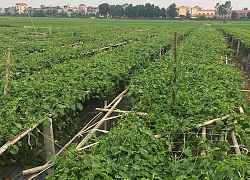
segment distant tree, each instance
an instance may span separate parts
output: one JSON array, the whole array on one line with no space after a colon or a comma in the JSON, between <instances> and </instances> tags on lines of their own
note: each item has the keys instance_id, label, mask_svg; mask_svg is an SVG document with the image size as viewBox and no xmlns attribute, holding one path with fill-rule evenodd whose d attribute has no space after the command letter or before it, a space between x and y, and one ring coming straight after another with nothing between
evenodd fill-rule
<instances>
[{"instance_id":1,"label":"distant tree","mask_svg":"<svg viewBox=\"0 0 250 180\"><path fill-rule=\"evenodd\" d=\"M131 18L135 17L135 13L136 15L135 10L135 9L132 4L130 4L126 7L125 11L125 15L130 18Z\"/></svg>"},{"instance_id":2,"label":"distant tree","mask_svg":"<svg viewBox=\"0 0 250 180\"><path fill-rule=\"evenodd\" d=\"M44 10L34 10L32 16L37 17L45 17L45 13Z\"/></svg>"},{"instance_id":3,"label":"distant tree","mask_svg":"<svg viewBox=\"0 0 250 180\"><path fill-rule=\"evenodd\" d=\"M9 16L12 15L10 7L6 8L4 8L5 13L4 14L5 16Z\"/></svg>"},{"instance_id":4,"label":"distant tree","mask_svg":"<svg viewBox=\"0 0 250 180\"><path fill-rule=\"evenodd\" d=\"M249 8L245 7L241 10L249 10L247 9Z\"/></svg>"},{"instance_id":5,"label":"distant tree","mask_svg":"<svg viewBox=\"0 0 250 180\"><path fill-rule=\"evenodd\" d=\"M124 10L123 6L119 5L116 5L115 9L116 13L116 16L120 17L124 16Z\"/></svg>"},{"instance_id":6,"label":"distant tree","mask_svg":"<svg viewBox=\"0 0 250 180\"><path fill-rule=\"evenodd\" d=\"M110 5L109 7L109 11L108 11L111 16L111 17L115 17L115 5Z\"/></svg>"},{"instance_id":7,"label":"distant tree","mask_svg":"<svg viewBox=\"0 0 250 180\"><path fill-rule=\"evenodd\" d=\"M155 6L154 9L154 17L158 17L157 18L161 16L161 11L159 7L157 6Z\"/></svg>"},{"instance_id":8,"label":"distant tree","mask_svg":"<svg viewBox=\"0 0 250 180\"><path fill-rule=\"evenodd\" d=\"M172 18L170 19L174 19L177 15L178 14L177 11L177 7L175 3L172 4L167 8L166 13L167 17Z\"/></svg>"},{"instance_id":9,"label":"distant tree","mask_svg":"<svg viewBox=\"0 0 250 180\"><path fill-rule=\"evenodd\" d=\"M237 19L238 17L238 13L234 11L233 11L231 15L231 19Z\"/></svg>"},{"instance_id":10,"label":"distant tree","mask_svg":"<svg viewBox=\"0 0 250 180\"><path fill-rule=\"evenodd\" d=\"M250 12L248 13L247 14L248 19L250 19Z\"/></svg>"},{"instance_id":11,"label":"distant tree","mask_svg":"<svg viewBox=\"0 0 250 180\"><path fill-rule=\"evenodd\" d=\"M166 9L165 8L161 8L161 16L162 18L166 18Z\"/></svg>"},{"instance_id":12,"label":"distant tree","mask_svg":"<svg viewBox=\"0 0 250 180\"><path fill-rule=\"evenodd\" d=\"M225 4L216 3L215 8L216 9L218 10L218 14L221 15L226 15L228 10L231 10L232 9L231 5L231 1L226 1Z\"/></svg>"},{"instance_id":13,"label":"distant tree","mask_svg":"<svg viewBox=\"0 0 250 180\"><path fill-rule=\"evenodd\" d=\"M154 4L146 3L145 6L145 17L149 18L153 18L154 14Z\"/></svg>"},{"instance_id":14,"label":"distant tree","mask_svg":"<svg viewBox=\"0 0 250 180\"><path fill-rule=\"evenodd\" d=\"M134 7L135 17L140 18L144 18L145 16L145 6L143 5L138 5Z\"/></svg>"},{"instance_id":15,"label":"distant tree","mask_svg":"<svg viewBox=\"0 0 250 180\"><path fill-rule=\"evenodd\" d=\"M109 12L109 4L107 3L103 3L99 5L99 13L105 17L107 17L107 16Z\"/></svg>"}]
</instances>

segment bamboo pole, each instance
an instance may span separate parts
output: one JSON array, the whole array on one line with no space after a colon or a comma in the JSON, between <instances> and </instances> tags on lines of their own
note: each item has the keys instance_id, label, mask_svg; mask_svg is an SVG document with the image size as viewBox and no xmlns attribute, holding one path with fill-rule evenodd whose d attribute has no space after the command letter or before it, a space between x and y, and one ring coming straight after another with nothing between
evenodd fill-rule
<instances>
[{"instance_id":1,"label":"bamboo pole","mask_svg":"<svg viewBox=\"0 0 250 180\"><path fill-rule=\"evenodd\" d=\"M231 45L232 50L233 49L234 37L232 35Z\"/></svg>"},{"instance_id":2,"label":"bamboo pole","mask_svg":"<svg viewBox=\"0 0 250 180\"><path fill-rule=\"evenodd\" d=\"M206 138L206 126L202 126L202 137L205 138ZM203 145L201 148L201 155L206 155L205 148Z\"/></svg>"},{"instance_id":3,"label":"bamboo pole","mask_svg":"<svg viewBox=\"0 0 250 180\"><path fill-rule=\"evenodd\" d=\"M175 66L173 70L174 74L173 84L172 97L172 105L175 106L175 103L176 99L175 101L176 95L176 93L174 89L176 85L177 75L177 66L176 68L177 64L177 32L175 32L174 37L174 58Z\"/></svg>"},{"instance_id":4,"label":"bamboo pole","mask_svg":"<svg viewBox=\"0 0 250 180\"><path fill-rule=\"evenodd\" d=\"M8 94L7 93L8 84L9 80L9 71L10 57L10 52L8 52L6 63L6 77L5 75L6 78L4 88L4 95Z\"/></svg>"},{"instance_id":5,"label":"bamboo pole","mask_svg":"<svg viewBox=\"0 0 250 180\"><path fill-rule=\"evenodd\" d=\"M77 145L76 149L80 149L90 138L90 137L97 131L92 129L88 135ZM119 104L122 99L122 98L121 96L113 106L102 119L104 119L108 117L114 110L118 104ZM100 122L93 128L95 129L99 129L99 128L103 123L103 122L101 119Z\"/></svg>"},{"instance_id":6,"label":"bamboo pole","mask_svg":"<svg viewBox=\"0 0 250 180\"><path fill-rule=\"evenodd\" d=\"M30 128L16 136L15 138L10 141L9 141L4 145L0 148L0 155L4 152L6 151L9 146L14 144L29 133L30 132L38 126L44 121L46 121L44 120L46 119L42 120L34 125Z\"/></svg>"},{"instance_id":7,"label":"bamboo pole","mask_svg":"<svg viewBox=\"0 0 250 180\"><path fill-rule=\"evenodd\" d=\"M149 113L139 112L125 111L118 109L117 109L112 112L121 113L128 114L129 113L133 113L140 116L144 116L148 114ZM96 108L95 110L103 112L107 112L111 109L103 108Z\"/></svg>"},{"instance_id":8,"label":"bamboo pole","mask_svg":"<svg viewBox=\"0 0 250 180\"><path fill-rule=\"evenodd\" d=\"M33 179L33 178L38 176L40 174L34 174L35 173L42 171L51 167L54 165L54 164L50 162L52 161L48 161L45 165L37 167L23 171L22 172L23 175L33 174L35 175L32 176L28 179ZM67 149L69 145L77 139L88 126L99 118L99 117L104 113L100 112L80 131L60 150L56 155L60 155L63 151ZM109 108L111 106L117 101L125 94L127 93L128 89L126 89L118 95L107 107ZM104 119L103 117L102 120Z\"/></svg>"},{"instance_id":9,"label":"bamboo pole","mask_svg":"<svg viewBox=\"0 0 250 180\"><path fill-rule=\"evenodd\" d=\"M235 132L233 129L231 132L232 141L234 146L235 152L236 154L240 155L241 153L237 140L235 133ZM239 109L240 113L244 113L244 111L242 107L239 107Z\"/></svg>"},{"instance_id":10,"label":"bamboo pole","mask_svg":"<svg viewBox=\"0 0 250 180\"><path fill-rule=\"evenodd\" d=\"M86 125L85 126L82 130L77 133L78 134L73 137L75 138L73 138L65 145L64 146L60 151L56 153L56 155L60 155L63 151L67 149L69 145L75 141L81 134L84 129L85 129L93 122L102 115L101 114L100 112L99 114L98 114ZM29 169L22 171L22 175L24 175L33 174L43 170L47 168L49 168L53 166L54 165L49 159L45 165L36 167L34 168ZM35 174L34 178L36 176ZM31 179L33 177L32 175Z\"/></svg>"},{"instance_id":11,"label":"bamboo pole","mask_svg":"<svg viewBox=\"0 0 250 180\"><path fill-rule=\"evenodd\" d=\"M106 130L106 132L108 128L107 121L105 121L104 124L104 130ZM107 108L107 101L104 101L104 108Z\"/></svg>"},{"instance_id":12,"label":"bamboo pole","mask_svg":"<svg viewBox=\"0 0 250 180\"><path fill-rule=\"evenodd\" d=\"M236 53L236 56L240 55L239 54L240 49L240 45L241 41L239 39L238 41Z\"/></svg>"},{"instance_id":13,"label":"bamboo pole","mask_svg":"<svg viewBox=\"0 0 250 180\"><path fill-rule=\"evenodd\" d=\"M46 125L43 126L44 142L45 147L46 151L46 161L49 161L55 154L54 137L53 130L52 119L50 118L49 117L48 121L50 124L50 126L49 127L45 127ZM49 169L48 172L48 174L53 174L54 172L54 170L53 169Z\"/></svg>"},{"instance_id":14,"label":"bamboo pole","mask_svg":"<svg viewBox=\"0 0 250 180\"><path fill-rule=\"evenodd\" d=\"M206 126L212 124L217 121L220 120L225 120L229 118L230 116L231 115L228 115L224 116L220 118L213 119L202 123L201 124L197 124L196 127L198 128L204 126Z\"/></svg>"},{"instance_id":15,"label":"bamboo pole","mask_svg":"<svg viewBox=\"0 0 250 180\"><path fill-rule=\"evenodd\" d=\"M214 119L204 122L201 124L197 124L196 127L200 127L204 126L209 125L219 120L223 120L227 119L230 115L226 115L228 116L223 116L222 118L218 118Z\"/></svg>"},{"instance_id":16,"label":"bamboo pole","mask_svg":"<svg viewBox=\"0 0 250 180\"><path fill-rule=\"evenodd\" d=\"M233 143L236 154L240 155L241 153L241 151L240 151L236 136L235 135L235 131L233 130L232 129L231 134Z\"/></svg>"}]
</instances>

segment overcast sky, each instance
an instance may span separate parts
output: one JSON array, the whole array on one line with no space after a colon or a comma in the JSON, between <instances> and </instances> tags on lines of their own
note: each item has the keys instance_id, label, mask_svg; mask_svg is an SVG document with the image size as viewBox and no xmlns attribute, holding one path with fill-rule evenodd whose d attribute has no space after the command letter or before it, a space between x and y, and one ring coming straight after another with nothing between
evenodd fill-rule
<instances>
[{"instance_id":1,"label":"overcast sky","mask_svg":"<svg viewBox=\"0 0 250 180\"><path fill-rule=\"evenodd\" d=\"M203 9L214 9L214 7L217 2L221 3L225 3L226 0L176 0L172 1L164 0L116 0L39 0L0 0L0 7L4 7L2 8L13 6L18 2L23 2L27 4L29 6L36 7L40 7L40 5L48 5L57 6L57 5L61 6L66 5L69 3L71 7L76 7L80 4L83 3L87 5L88 6L97 6L100 4L105 2L114 5L118 4L131 3L134 5L141 4L149 3L154 4L160 7L168 7L171 3L176 3L177 6L181 6L183 5L192 7L196 5L203 7ZM247 6L250 10L250 1L248 0L234 0L236 1L232 1L231 0L233 9L241 9Z\"/></svg>"}]
</instances>

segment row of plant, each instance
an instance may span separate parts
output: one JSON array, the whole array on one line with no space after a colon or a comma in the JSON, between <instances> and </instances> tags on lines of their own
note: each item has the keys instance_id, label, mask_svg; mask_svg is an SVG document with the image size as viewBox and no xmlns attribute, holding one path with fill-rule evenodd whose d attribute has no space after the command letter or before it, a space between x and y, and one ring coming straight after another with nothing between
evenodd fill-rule
<instances>
[{"instance_id":1,"label":"row of plant","mask_svg":"<svg viewBox=\"0 0 250 180\"><path fill-rule=\"evenodd\" d=\"M98 50L111 44L115 44L125 42L134 41L142 39L147 39L152 34L156 34L154 29L137 32L135 28L131 30L127 27L112 27L112 29L105 27L96 28L94 25L93 27L78 28L70 29L54 28L51 30L53 34L43 35L36 35L33 28L25 29L15 28L3 29L1 34L5 37L2 45L6 47L6 44L10 44L8 48L2 48L3 54L6 54L9 50L11 53L11 63L10 67L12 72L18 73L18 79L24 73L32 74L35 71L39 71L43 68L51 68L55 64L62 63L73 58L84 58L88 57ZM1 64L1 72L4 72L5 66L5 60ZM11 45L8 41L12 41ZM4 57L6 60L7 56Z\"/></svg>"},{"instance_id":2,"label":"row of plant","mask_svg":"<svg viewBox=\"0 0 250 180\"><path fill-rule=\"evenodd\" d=\"M248 109L244 96L240 91L243 87L243 82L240 73L236 72L231 65L224 63L220 57L224 55L232 55L232 50L228 49L226 44L219 32L212 28L200 28L192 33L178 48L178 60L176 64L173 58L173 51L164 56L158 61L151 63L149 67L141 71L131 79L128 95L133 103L133 111L141 111L149 113L144 117L138 117L132 114L127 115L120 119L118 126L114 128L105 136L91 139L100 143L92 147L90 151L78 151L73 147L60 157L54 157L53 162L56 166L54 175L50 175L46 179L165 179L246 179L250 177L249 156L244 154L238 155L233 153L230 137L231 130L235 130L241 148L250 149L249 126ZM207 138L201 138L200 129L196 125L211 119L221 117L227 115L231 116L225 121L220 121L207 128ZM177 67L177 82L173 85L174 74L172 70ZM235 108L242 106L246 114L238 114ZM228 136L225 140L219 140L223 134ZM201 149L205 149L205 154L201 156ZM155 138L155 135L161 135L160 139ZM174 90L175 98L172 97Z\"/></svg>"},{"instance_id":3,"label":"row of plant","mask_svg":"<svg viewBox=\"0 0 250 180\"><path fill-rule=\"evenodd\" d=\"M88 59L73 58L61 64L54 64L51 69L43 69L30 75L29 73L25 74L22 78L15 78L15 72L11 72L11 77L9 81L8 91L7 95L1 95L0 126L0 143L1 145L32 125L34 123L52 114L57 133L65 134L66 129L69 125L76 124L73 120L77 111L83 109L83 103L90 99L96 98L100 99L107 98L115 94L123 87L127 84L134 70L143 69L152 61L160 56L160 51L168 46L172 46L174 29L160 35L153 38L149 38L112 49L98 53ZM188 33L191 29L179 29L178 31L182 33L184 32ZM15 150L19 148L15 145ZM11 151L16 153L18 151Z\"/></svg>"},{"instance_id":4,"label":"row of plant","mask_svg":"<svg viewBox=\"0 0 250 180\"><path fill-rule=\"evenodd\" d=\"M233 27L225 27L221 28L223 32L227 35L229 36L227 37L234 37L234 40L239 40L244 42L242 43L245 51L248 52L249 52L250 48L250 35L249 31L250 29L248 27L242 28L244 27L237 27L239 28Z\"/></svg>"}]
</instances>

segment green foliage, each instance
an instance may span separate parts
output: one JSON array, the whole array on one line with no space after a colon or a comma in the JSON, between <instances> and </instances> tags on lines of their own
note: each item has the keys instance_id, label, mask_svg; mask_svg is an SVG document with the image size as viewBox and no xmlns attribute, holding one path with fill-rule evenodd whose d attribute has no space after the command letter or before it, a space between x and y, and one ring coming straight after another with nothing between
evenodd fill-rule
<instances>
[{"instance_id":1,"label":"green foliage","mask_svg":"<svg viewBox=\"0 0 250 180\"><path fill-rule=\"evenodd\" d=\"M134 115L130 114L122 118L116 127L111 130L107 135L91 139L100 142L99 146L94 146L90 151L82 152L77 151L73 148L57 160L55 174L47 179L57 179L63 175L64 178L93 179L208 179L245 179L250 178L249 170L249 155L233 155L230 141L217 141L221 134L226 134L235 129L241 147L250 147L248 133L250 124L247 115L241 114L235 114L231 111L236 107L242 106L248 112L244 97L240 92L242 85L242 77L232 67L221 60L221 56L232 55L232 50L228 49L226 44L219 32L211 28L199 28L186 38L178 47L178 62L174 64L172 51L163 56L160 60L153 62L146 68L131 78L128 95L133 101L133 110L147 112L147 116L139 118ZM232 116L226 121L219 121L213 125L213 129L207 128L207 138L201 138L200 130L195 128L196 125L205 121L223 116L228 114ZM176 85L172 85L174 67L177 67L178 76ZM176 101L173 106L172 95L174 89L176 93ZM207 155L200 155L201 148L205 148ZM163 138L157 139L153 136L160 133Z\"/></svg>"}]
</instances>

